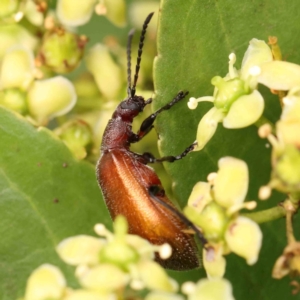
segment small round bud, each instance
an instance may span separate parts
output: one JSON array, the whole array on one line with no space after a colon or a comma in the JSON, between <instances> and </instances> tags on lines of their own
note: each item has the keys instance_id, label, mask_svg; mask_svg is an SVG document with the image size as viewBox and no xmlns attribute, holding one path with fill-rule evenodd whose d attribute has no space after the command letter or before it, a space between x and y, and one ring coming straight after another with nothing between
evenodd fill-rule
<instances>
[{"instance_id":1,"label":"small round bud","mask_svg":"<svg viewBox=\"0 0 300 300\"><path fill-rule=\"evenodd\" d=\"M81 120L71 120L55 130L54 132L67 146L75 156L78 159L84 159L87 155L87 154L91 147L93 135L90 126L85 122Z\"/></svg>"},{"instance_id":2,"label":"small round bud","mask_svg":"<svg viewBox=\"0 0 300 300\"><path fill-rule=\"evenodd\" d=\"M197 98L191 97L188 102L187 104L189 109L190 109L192 110L197 108L198 104L197 100L195 99Z\"/></svg>"},{"instance_id":3,"label":"small round bud","mask_svg":"<svg viewBox=\"0 0 300 300\"><path fill-rule=\"evenodd\" d=\"M104 224L97 224L94 226L94 230L97 235L102 236L106 236L106 235L108 231L106 228Z\"/></svg>"},{"instance_id":4,"label":"small round bud","mask_svg":"<svg viewBox=\"0 0 300 300\"><path fill-rule=\"evenodd\" d=\"M196 284L194 282L188 281L189 282L185 282L182 284L182 288L181 289L183 293L188 295L193 293L194 292L196 288Z\"/></svg>"},{"instance_id":5,"label":"small round bud","mask_svg":"<svg viewBox=\"0 0 300 300\"><path fill-rule=\"evenodd\" d=\"M137 279L133 279L130 284L130 287L135 290L141 290L145 288L145 285L143 281Z\"/></svg>"},{"instance_id":6,"label":"small round bud","mask_svg":"<svg viewBox=\"0 0 300 300\"><path fill-rule=\"evenodd\" d=\"M266 185L267 186L261 186L258 193L258 196L260 200L267 200L271 195L272 190L270 186Z\"/></svg>"},{"instance_id":7,"label":"small round bud","mask_svg":"<svg viewBox=\"0 0 300 300\"><path fill-rule=\"evenodd\" d=\"M209 173L207 177L207 181L212 185L213 185L215 180L217 176L217 172L212 172L210 173Z\"/></svg>"},{"instance_id":8,"label":"small round bud","mask_svg":"<svg viewBox=\"0 0 300 300\"><path fill-rule=\"evenodd\" d=\"M270 135L272 132L272 128L270 124L267 123L259 127L258 132L259 137L263 138L267 138L269 134Z\"/></svg>"},{"instance_id":9,"label":"small round bud","mask_svg":"<svg viewBox=\"0 0 300 300\"><path fill-rule=\"evenodd\" d=\"M45 66L46 66L53 71L59 73L66 73L70 72L76 68L80 61L83 54L84 46L85 44L81 38L73 33L63 30L55 30L46 35L44 38L39 55Z\"/></svg>"}]
</instances>

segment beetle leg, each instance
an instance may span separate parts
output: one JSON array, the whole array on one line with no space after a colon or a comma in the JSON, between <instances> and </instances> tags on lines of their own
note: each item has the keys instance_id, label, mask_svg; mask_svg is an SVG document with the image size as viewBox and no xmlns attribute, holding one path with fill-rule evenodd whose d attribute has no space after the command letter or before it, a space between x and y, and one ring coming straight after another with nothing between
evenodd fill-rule
<instances>
[{"instance_id":1,"label":"beetle leg","mask_svg":"<svg viewBox=\"0 0 300 300\"><path fill-rule=\"evenodd\" d=\"M179 217L183 223L184 223L194 231L197 237L201 242L203 246L203 247L207 249L207 241L200 230L198 229L196 225L192 222L181 212L169 204L163 201L157 197L161 191L160 187L155 185L149 187L149 193L150 197L158 203L166 208Z\"/></svg>"},{"instance_id":2,"label":"beetle leg","mask_svg":"<svg viewBox=\"0 0 300 300\"><path fill-rule=\"evenodd\" d=\"M138 155L141 159L142 162L146 164L149 163L154 163L167 161L165 162L173 162L177 160L179 160L186 156L189 152L193 151L193 150L197 144L197 142L194 142L193 144L188 147L180 154L176 156L168 156L160 158L155 158L151 153L147 152L144 153L140 155L141 154L136 154L134 155Z\"/></svg>"},{"instance_id":3,"label":"beetle leg","mask_svg":"<svg viewBox=\"0 0 300 300\"><path fill-rule=\"evenodd\" d=\"M170 109L170 108L181 100L184 99L188 92L186 92L180 91L173 100L155 112L145 119L141 125L139 130L137 134L138 138L138 140L137 141L142 139L153 127L153 124L158 114L160 114L162 111ZM152 99L150 98L144 103L148 104L152 102Z\"/></svg>"}]
</instances>

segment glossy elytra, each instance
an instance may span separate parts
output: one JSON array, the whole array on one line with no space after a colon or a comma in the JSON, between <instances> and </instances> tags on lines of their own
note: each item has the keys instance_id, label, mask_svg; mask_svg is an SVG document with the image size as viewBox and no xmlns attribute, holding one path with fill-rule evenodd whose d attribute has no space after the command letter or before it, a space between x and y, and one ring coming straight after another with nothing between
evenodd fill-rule
<instances>
[{"instance_id":1,"label":"glossy elytra","mask_svg":"<svg viewBox=\"0 0 300 300\"><path fill-rule=\"evenodd\" d=\"M172 256L164 261L156 254L156 260L165 268L177 270L187 270L199 267L198 251L193 236L186 232L191 228L195 231L198 230L175 207L165 194L163 187L156 173L146 164L166 161L171 162L181 159L194 149L194 143L177 156L170 156L157 159L148 153L138 154L130 151L130 145L141 140L152 128L157 115L170 108L185 97L188 92L179 92L171 102L152 114L143 121L137 134L132 131L132 121L143 110L145 106L151 103L152 99L145 100L142 96L135 95L142 54L143 45L147 27L154 13L150 13L146 19L143 26L140 39L136 67L133 83L131 86L131 43L134 31L129 32L127 49L128 69L128 98L119 104L108 123L104 133L101 148L101 156L97 165L97 178L103 194L106 204L113 219L118 215L123 215L127 218L129 225L129 233L138 235L157 245L168 243L172 246ZM204 244L205 240L198 232L200 238Z\"/></svg>"}]
</instances>

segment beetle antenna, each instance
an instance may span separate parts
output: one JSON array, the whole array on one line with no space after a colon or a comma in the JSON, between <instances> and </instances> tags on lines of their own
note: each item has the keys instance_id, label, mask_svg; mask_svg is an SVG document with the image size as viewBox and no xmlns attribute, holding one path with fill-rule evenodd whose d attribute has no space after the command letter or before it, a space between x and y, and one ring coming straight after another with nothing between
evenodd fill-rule
<instances>
[{"instance_id":1,"label":"beetle antenna","mask_svg":"<svg viewBox=\"0 0 300 300\"><path fill-rule=\"evenodd\" d=\"M154 13L155 12L151 12L147 17L144 22L140 38L138 51L136 68L134 77L134 81L132 87L130 88L131 92L131 96L132 98L135 94L136 88L136 84L138 79L138 75L140 67L142 53L144 42L147 27Z\"/></svg>"},{"instance_id":2,"label":"beetle antenna","mask_svg":"<svg viewBox=\"0 0 300 300\"><path fill-rule=\"evenodd\" d=\"M191 228L195 233L198 238L201 242L204 248L206 249L207 240L205 238L202 233L193 222L192 222L182 213L167 203L158 198L154 193L155 187L156 186L153 186L149 188L149 190L150 196L158 203L166 208L178 216L182 221L184 223Z\"/></svg>"},{"instance_id":3,"label":"beetle antenna","mask_svg":"<svg viewBox=\"0 0 300 300\"><path fill-rule=\"evenodd\" d=\"M133 29L129 32L128 36L127 49L127 92L129 98L131 95L131 47L133 36L135 32L135 30Z\"/></svg>"}]
</instances>

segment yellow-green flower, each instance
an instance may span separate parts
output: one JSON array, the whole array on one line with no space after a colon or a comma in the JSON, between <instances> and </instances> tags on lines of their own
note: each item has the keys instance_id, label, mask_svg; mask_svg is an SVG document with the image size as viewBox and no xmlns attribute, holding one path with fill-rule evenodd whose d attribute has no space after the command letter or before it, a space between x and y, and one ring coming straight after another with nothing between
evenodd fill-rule
<instances>
[{"instance_id":1,"label":"yellow-green flower","mask_svg":"<svg viewBox=\"0 0 300 300\"><path fill-rule=\"evenodd\" d=\"M256 122L262 115L264 107L264 101L262 96L257 90L257 77L260 72L259 66L267 62L272 61L272 53L266 42L255 39L252 39L243 59L241 70L237 71L234 66L236 59L235 53L231 53L229 57L229 72L223 79L219 76L214 77L211 82L215 87L213 96L209 96L201 97L197 99L193 97L189 99L188 106L191 109L195 109L199 102L208 101L213 103L214 107L209 110L200 121L197 132L197 146L194 151L201 150L213 136L217 128L218 123L222 122L225 128L241 128L246 127Z\"/></svg>"},{"instance_id":2,"label":"yellow-green flower","mask_svg":"<svg viewBox=\"0 0 300 300\"><path fill-rule=\"evenodd\" d=\"M228 280L221 278L217 279L201 279L195 284L189 282L184 284L183 289L186 294L188 294L188 300L200 300L198 299L205 300L234 300L231 283Z\"/></svg>"},{"instance_id":3,"label":"yellow-green flower","mask_svg":"<svg viewBox=\"0 0 300 300\"><path fill-rule=\"evenodd\" d=\"M248 202L244 202L247 193L249 178L247 165L244 161L231 157L226 157L219 160L219 169L217 173L213 173L208 176L209 183L201 182L197 183L193 190L188 202L188 206L184 210L185 213L193 223L200 227L208 243L205 247L203 255L204 266L209 278L215 278L222 277L225 272L226 262L223 255L233 252L240 256L245 258L248 264L253 264L257 261L262 242L262 234L258 225L250 219L238 215L238 211L243 208L252 209L256 206L256 202L252 201Z\"/></svg>"},{"instance_id":4,"label":"yellow-green flower","mask_svg":"<svg viewBox=\"0 0 300 300\"><path fill-rule=\"evenodd\" d=\"M64 293L66 286L66 282L64 277L60 270L56 267L52 265L48 264L44 264L32 272L32 273L28 279L26 287L25 296L24 300L46 300L50 299L59 300L61 299Z\"/></svg>"}]
</instances>

